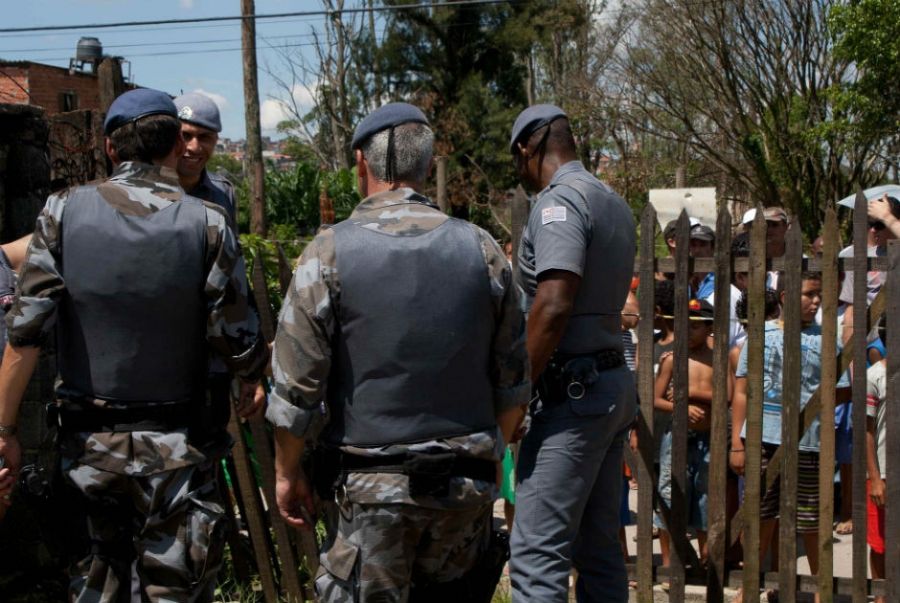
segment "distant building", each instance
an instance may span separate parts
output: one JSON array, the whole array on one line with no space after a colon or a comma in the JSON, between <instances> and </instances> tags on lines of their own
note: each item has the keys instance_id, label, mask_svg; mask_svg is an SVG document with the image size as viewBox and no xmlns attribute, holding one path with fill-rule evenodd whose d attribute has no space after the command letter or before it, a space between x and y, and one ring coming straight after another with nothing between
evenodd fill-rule
<instances>
[{"instance_id":1,"label":"distant building","mask_svg":"<svg viewBox=\"0 0 900 603\"><path fill-rule=\"evenodd\" d=\"M76 57L71 60L69 68L47 65L31 61L9 61L0 59L0 103L31 105L42 107L48 115L84 109L105 111L99 65L108 60L112 69L110 76L115 82L116 92L132 89L134 85L124 80L122 73L122 65L125 61L120 57L103 56L99 41L95 38L81 38L76 49Z\"/></svg>"}]
</instances>

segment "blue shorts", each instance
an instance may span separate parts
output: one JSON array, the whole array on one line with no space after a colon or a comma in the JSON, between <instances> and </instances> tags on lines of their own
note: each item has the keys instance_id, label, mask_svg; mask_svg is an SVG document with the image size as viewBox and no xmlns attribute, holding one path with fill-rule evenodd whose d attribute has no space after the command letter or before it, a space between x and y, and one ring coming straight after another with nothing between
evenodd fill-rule
<instances>
[{"instance_id":1,"label":"blue shorts","mask_svg":"<svg viewBox=\"0 0 900 603\"><path fill-rule=\"evenodd\" d=\"M851 403L837 405L835 409L835 458L837 463L842 464L852 464L852 414Z\"/></svg>"},{"instance_id":2,"label":"blue shorts","mask_svg":"<svg viewBox=\"0 0 900 603\"><path fill-rule=\"evenodd\" d=\"M708 474L710 455L709 432L689 432L687 447L687 486L686 490L688 516L686 525L705 532L707 525ZM671 497L672 433L669 431L664 434L660 449L660 469L658 490L660 498L671 510ZM664 521L660 515L654 514L654 526L666 529Z\"/></svg>"}]
</instances>

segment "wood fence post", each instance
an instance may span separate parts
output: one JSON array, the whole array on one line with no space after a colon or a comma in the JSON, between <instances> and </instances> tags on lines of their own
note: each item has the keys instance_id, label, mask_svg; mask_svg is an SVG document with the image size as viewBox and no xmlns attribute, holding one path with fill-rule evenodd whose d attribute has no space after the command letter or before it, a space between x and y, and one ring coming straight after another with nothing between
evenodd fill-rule
<instances>
[{"instance_id":1,"label":"wood fence post","mask_svg":"<svg viewBox=\"0 0 900 603\"><path fill-rule=\"evenodd\" d=\"M638 355L643 361L638 364L638 392L640 402L638 428L638 440L639 448L637 474L638 488L637 531L638 535L637 552L637 597L639 603L653 603L653 557L652 534L653 501L656 490L656 477L654 469L655 444L654 423L654 364L646 360L653 359L653 325L655 313L655 277L654 273L656 213L652 205L647 203L642 213L640 223L640 277L638 293L640 320L638 327Z\"/></svg>"},{"instance_id":2,"label":"wood fence post","mask_svg":"<svg viewBox=\"0 0 900 603\"><path fill-rule=\"evenodd\" d=\"M853 563L852 603L865 603L867 599L867 556L866 528L867 524L866 501L866 452L865 448L866 434L866 402L867 386L866 381L867 313L868 305L867 268L868 250L867 243L868 217L866 197L860 189L857 193L853 217L853 335L853 361L852 398L852 422L854 426L852 441L852 462L854 469L852 479L852 510L853 530L852 541Z\"/></svg>"},{"instance_id":3,"label":"wood fence post","mask_svg":"<svg viewBox=\"0 0 900 603\"><path fill-rule=\"evenodd\" d=\"M277 555L281 562L282 590L288 603L297 603L309 597L301 584L298 572L299 566L291 542L291 538L288 527L280 516L275 500L275 480L274 459L269 435L265 428L265 418L256 415L248 420L254 443L254 452L259 463L262 481L262 487L270 517L270 521L277 545ZM273 316L263 266L264 259L262 249L258 249L252 272L253 290L256 300L263 334L268 342L272 342L275 336L276 322ZM307 530L306 535L311 536Z\"/></svg>"},{"instance_id":4,"label":"wood fence post","mask_svg":"<svg viewBox=\"0 0 900 603\"><path fill-rule=\"evenodd\" d=\"M447 170L448 156L438 156L436 159L436 172L437 188L436 201L440 210L446 214L448 210L447 179Z\"/></svg>"},{"instance_id":5,"label":"wood fence post","mask_svg":"<svg viewBox=\"0 0 900 603\"><path fill-rule=\"evenodd\" d=\"M687 442L689 387L688 373L689 339L688 299L689 293L689 279L693 267L689 256L690 224L686 211L682 210L676 226L676 252L674 325L675 335L673 354L673 378L674 404L671 428L671 484L670 515L667 525L671 546L669 583L671 600L680 601L684 600L685 584L685 572L690 544L686 537L687 499Z\"/></svg>"},{"instance_id":6,"label":"wood fence post","mask_svg":"<svg viewBox=\"0 0 900 603\"><path fill-rule=\"evenodd\" d=\"M794 217L791 221L786 237L784 284L784 301L782 311L784 330L783 334L781 410L782 419L781 446L785 451L782 460L782 473L780 485L779 536L779 596L789 603L796 601L797 585L797 521L799 426L801 386L800 380L801 364L801 299L802 237L798 220Z\"/></svg>"},{"instance_id":7,"label":"wood fence post","mask_svg":"<svg viewBox=\"0 0 900 603\"><path fill-rule=\"evenodd\" d=\"M728 383L731 319L731 296L732 290L731 249L732 231L731 216L724 202L719 209L716 226L715 249L715 268L713 372L714 376L710 431L710 458L708 480L708 552L707 603L720 603L724 602L724 588L726 584L725 561L727 548L726 515L727 464L730 435L727 430L729 412Z\"/></svg>"},{"instance_id":8,"label":"wood fence post","mask_svg":"<svg viewBox=\"0 0 900 603\"><path fill-rule=\"evenodd\" d=\"M838 278L837 259L840 243L835 208L831 204L826 210L822 264L822 351L821 356L823 360L820 387L821 412L820 419L821 430L819 484L820 509L819 526L819 590L821 603L833 603L833 549L832 536L833 532L835 443L835 388L837 380L837 356L837 334Z\"/></svg>"},{"instance_id":9,"label":"wood fence post","mask_svg":"<svg viewBox=\"0 0 900 603\"><path fill-rule=\"evenodd\" d=\"M766 273L766 224L762 208L757 206L756 216L752 224L750 234L750 262L748 295L747 386L745 448L744 536L743 603L755 603L759 600L760 578L760 543L761 459L763 383L764 337Z\"/></svg>"},{"instance_id":10,"label":"wood fence post","mask_svg":"<svg viewBox=\"0 0 900 603\"><path fill-rule=\"evenodd\" d=\"M887 592L886 601L900 601L900 434L900 372L900 311L900 241L895 240L888 243L889 269L886 283L888 298L887 309L887 369L888 379L885 422L888 435L886 442L887 471L886 482L887 494L885 536L885 573Z\"/></svg>"}]
</instances>

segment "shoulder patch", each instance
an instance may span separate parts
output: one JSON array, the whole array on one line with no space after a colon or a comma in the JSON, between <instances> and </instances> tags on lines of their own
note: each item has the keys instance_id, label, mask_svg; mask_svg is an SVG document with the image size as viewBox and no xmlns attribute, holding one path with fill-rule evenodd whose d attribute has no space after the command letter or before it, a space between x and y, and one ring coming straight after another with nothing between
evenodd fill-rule
<instances>
[{"instance_id":1,"label":"shoulder patch","mask_svg":"<svg viewBox=\"0 0 900 603\"><path fill-rule=\"evenodd\" d=\"M552 207L549 207L542 209L541 219L543 225L553 222L564 222L567 218L567 208L563 206L556 206Z\"/></svg>"}]
</instances>

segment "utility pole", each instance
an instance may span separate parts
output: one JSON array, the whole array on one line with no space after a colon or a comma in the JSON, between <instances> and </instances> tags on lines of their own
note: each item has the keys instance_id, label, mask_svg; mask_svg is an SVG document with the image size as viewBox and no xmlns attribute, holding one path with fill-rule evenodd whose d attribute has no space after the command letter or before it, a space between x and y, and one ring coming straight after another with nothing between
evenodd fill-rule
<instances>
[{"instance_id":1,"label":"utility pole","mask_svg":"<svg viewBox=\"0 0 900 603\"><path fill-rule=\"evenodd\" d=\"M265 237L267 230L265 214L264 166L263 166L257 67L255 23L255 0L241 0L242 28L241 26L246 134L246 147L245 164L249 179L251 232Z\"/></svg>"}]
</instances>

